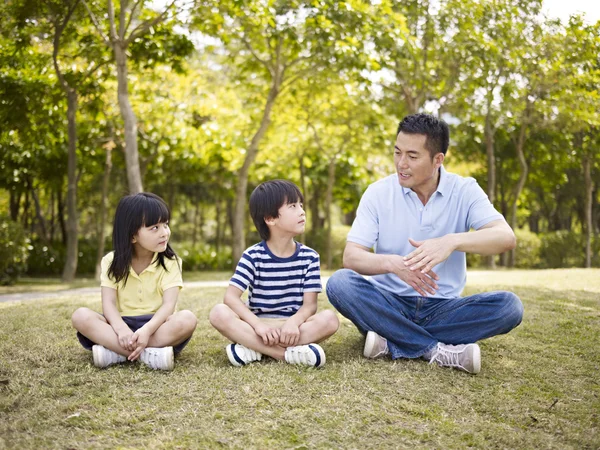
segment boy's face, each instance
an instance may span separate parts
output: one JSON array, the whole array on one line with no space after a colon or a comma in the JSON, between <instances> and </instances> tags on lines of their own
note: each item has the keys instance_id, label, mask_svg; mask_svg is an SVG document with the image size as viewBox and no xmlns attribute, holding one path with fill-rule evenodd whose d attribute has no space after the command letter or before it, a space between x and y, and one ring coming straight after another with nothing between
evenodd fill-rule
<instances>
[{"instance_id":1,"label":"boy's face","mask_svg":"<svg viewBox=\"0 0 600 450\"><path fill-rule=\"evenodd\" d=\"M295 203L286 203L278 209L279 217L275 218L269 218L265 219L266 224L268 225L271 231L271 238L276 234L280 235L285 234L295 236L304 233L306 221L305 212L301 202L297 202Z\"/></svg>"}]
</instances>

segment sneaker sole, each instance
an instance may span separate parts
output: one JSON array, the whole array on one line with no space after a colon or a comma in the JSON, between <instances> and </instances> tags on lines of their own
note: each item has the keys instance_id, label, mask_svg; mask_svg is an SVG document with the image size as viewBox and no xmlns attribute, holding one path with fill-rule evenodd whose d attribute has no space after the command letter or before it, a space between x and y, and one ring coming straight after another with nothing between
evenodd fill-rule
<instances>
[{"instance_id":1,"label":"sneaker sole","mask_svg":"<svg viewBox=\"0 0 600 450\"><path fill-rule=\"evenodd\" d=\"M101 356L101 351L99 346L95 344L92 348L93 358L93 363L95 367L102 368L106 367L106 365L102 365Z\"/></svg>"},{"instance_id":2,"label":"sneaker sole","mask_svg":"<svg viewBox=\"0 0 600 450\"><path fill-rule=\"evenodd\" d=\"M233 366L240 367L245 365L245 364L241 358L236 354L234 348L235 344L230 344L226 346L226 351L230 362Z\"/></svg>"}]
</instances>

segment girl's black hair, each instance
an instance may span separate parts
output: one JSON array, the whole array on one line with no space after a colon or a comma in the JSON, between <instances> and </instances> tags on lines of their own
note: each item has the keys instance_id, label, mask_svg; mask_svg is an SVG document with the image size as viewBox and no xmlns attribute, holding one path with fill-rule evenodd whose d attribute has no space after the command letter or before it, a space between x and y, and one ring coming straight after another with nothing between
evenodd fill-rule
<instances>
[{"instance_id":1,"label":"girl's black hair","mask_svg":"<svg viewBox=\"0 0 600 450\"><path fill-rule=\"evenodd\" d=\"M114 253L114 258L108 270L108 276L118 283L123 280L126 285L132 260L134 248L132 240L140 228L170 221L170 212L164 200L155 194L144 192L126 196L121 199L117 206L114 219L112 240ZM177 259L177 255L167 242L166 251L158 253L156 264L161 266L166 270L164 259Z\"/></svg>"},{"instance_id":2,"label":"girl's black hair","mask_svg":"<svg viewBox=\"0 0 600 450\"><path fill-rule=\"evenodd\" d=\"M264 219L279 217L279 209L285 204L300 202L304 202L303 196L299 188L292 182L285 180L271 180L263 183L256 187L250 196L249 205L250 213L254 223L262 239L266 241L270 238L270 231Z\"/></svg>"}]
</instances>

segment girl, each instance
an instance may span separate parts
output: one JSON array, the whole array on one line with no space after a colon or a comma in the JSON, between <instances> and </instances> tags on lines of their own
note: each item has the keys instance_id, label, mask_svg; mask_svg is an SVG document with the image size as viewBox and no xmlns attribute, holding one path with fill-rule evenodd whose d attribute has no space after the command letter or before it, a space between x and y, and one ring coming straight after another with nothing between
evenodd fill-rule
<instances>
[{"instance_id":1,"label":"girl","mask_svg":"<svg viewBox=\"0 0 600 450\"><path fill-rule=\"evenodd\" d=\"M196 327L197 319L191 311L174 312L182 283L181 261L168 243L171 232L168 225L170 214L167 206L161 198L151 193L141 193L121 198L116 210L113 231L113 251L102 258L101 291L103 315L82 306L73 313L72 320L80 342L87 350L92 350L94 365L102 368L119 362L140 360L153 369L172 370L174 366L174 355L180 352L190 339Z\"/></svg>"}]
</instances>

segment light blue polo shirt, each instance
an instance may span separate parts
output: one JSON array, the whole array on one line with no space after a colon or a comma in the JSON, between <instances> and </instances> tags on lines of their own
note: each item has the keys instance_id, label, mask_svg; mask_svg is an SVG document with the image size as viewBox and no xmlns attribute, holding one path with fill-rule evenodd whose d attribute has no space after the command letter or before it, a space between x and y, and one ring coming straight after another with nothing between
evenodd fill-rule
<instances>
[{"instance_id":1,"label":"light blue polo shirt","mask_svg":"<svg viewBox=\"0 0 600 450\"><path fill-rule=\"evenodd\" d=\"M480 228L490 222L504 218L490 202L486 194L473 178L467 178L447 172L441 165L439 187L424 206L415 192L400 185L396 174L389 176L370 185L362 196L357 212L356 218L346 240L373 249L378 254L395 254L404 256L416 249L408 242L409 238L419 241ZM460 296L466 282L466 256L464 252L454 251L447 260L435 266L433 270L440 278L437 282L439 288L432 297L454 298ZM420 294L393 274L372 275L372 280L378 287L401 296L420 296Z\"/></svg>"}]
</instances>

